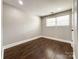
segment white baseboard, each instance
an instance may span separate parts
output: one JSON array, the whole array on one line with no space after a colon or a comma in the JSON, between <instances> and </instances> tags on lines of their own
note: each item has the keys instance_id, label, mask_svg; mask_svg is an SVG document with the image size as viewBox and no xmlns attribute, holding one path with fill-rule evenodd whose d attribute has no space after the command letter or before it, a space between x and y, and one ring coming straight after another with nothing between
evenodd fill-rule
<instances>
[{"instance_id":1,"label":"white baseboard","mask_svg":"<svg viewBox=\"0 0 79 59\"><path fill-rule=\"evenodd\" d=\"M38 36L36 37L35 37L28 39L21 41L10 44L3 46L3 50L14 46L24 43L29 41L34 40L41 37L42 36Z\"/></svg>"},{"instance_id":2,"label":"white baseboard","mask_svg":"<svg viewBox=\"0 0 79 59\"><path fill-rule=\"evenodd\" d=\"M54 38L54 37L42 36L38 36L36 37L35 37L21 41L10 44L9 44L5 46L3 46L3 49L5 49L18 45L29 41L34 40L41 37L50 39L55 40L62 42L70 43L73 48L72 42L62 39Z\"/></svg>"},{"instance_id":3,"label":"white baseboard","mask_svg":"<svg viewBox=\"0 0 79 59\"><path fill-rule=\"evenodd\" d=\"M52 37L46 36L42 36L42 37L50 39L55 40L62 42L70 43L73 48L73 42L62 39Z\"/></svg>"}]
</instances>

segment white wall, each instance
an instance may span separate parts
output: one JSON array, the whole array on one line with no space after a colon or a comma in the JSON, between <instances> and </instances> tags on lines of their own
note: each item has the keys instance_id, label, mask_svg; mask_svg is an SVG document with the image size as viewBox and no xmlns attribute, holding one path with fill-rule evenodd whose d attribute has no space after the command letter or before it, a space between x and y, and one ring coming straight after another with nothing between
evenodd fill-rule
<instances>
[{"instance_id":1,"label":"white wall","mask_svg":"<svg viewBox=\"0 0 79 59\"><path fill-rule=\"evenodd\" d=\"M45 20L46 22L46 18L54 17L63 15L68 14L72 15L71 14L72 11L71 10L64 12L53 15L47 16L49 17L43 17L40 21L40 18L36 16L32 15L28 13L26 13L22 10L20 10L20 9L5 3L3 5L3 24L2 22L3 26L3 44L4 46L12 43L28 39L34 37L39 36L40 35L53 37L66 40L71 41L72 41L71 33L72 35L71 30L71 19L70 22L70 26L66 27L68 26L62 27L46 27Z\"/></svg>"},{"instance_id":2,"label":"white wall","mask_svg":"<svg viewBox=\"0 0 79 59\"><path fill-rule=\"evenodd\" d=\"M2 22L3 20L2 26L3 24L3 44L4 46L9 44L23 40L25 40L29 38L35 37L39 35L40 35L41 27L41 23L40 25L41 21L40 23L40 18L36 16L34 16L28 13L26 13L19 9L13 6L9 5L5 3L3 5L3 18Z\"/></svg>"},{"instance_id":3,"label":"white wall","mask_svg":"<svg viewBox=\"0 0 79 59\"><path fill-rule=\"evenodd\" d=\"M71 22L71 15L70 17L70 25L68 26L64 26L52 27L47 27L46 24L46 19L48 18L55 17L68 14L70 15L73 13L71 12L73 11L70 10L66 11L52 15L43 17L42 18L41 22L42 20L42 35L45 36L57 38L62 39L69 41L72 41L72 36L71 25L72 27Z\"/></svg>"}]
</instances>

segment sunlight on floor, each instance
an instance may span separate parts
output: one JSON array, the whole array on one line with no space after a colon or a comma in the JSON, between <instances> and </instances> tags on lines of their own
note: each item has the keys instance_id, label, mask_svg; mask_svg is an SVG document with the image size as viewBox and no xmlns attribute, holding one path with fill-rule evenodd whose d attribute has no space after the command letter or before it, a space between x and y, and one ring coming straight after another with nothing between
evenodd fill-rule
<instances>
[{"instance_id":1,"label":"sunlight on floor","mask_svg":"<svg viewBox=\"0 0 79 59\"><path fill-rule=\"evenodd\" d=\"M46 54L48 57L46 58L51 59L55 57L55 54L53 50L49 48L47 49L46 50Z\"/></svg>"},{"instance_id":2,"label":"sunlight on floor","mask_svg":"<svg viewBox=\"0 0 79 59\"><path fill-rule=\"evenodd\" d=\"M49 48L47 49L46 50L46 55L48 59L54 59L52 58L59 59L65 59L66 55L60 54L58 54L51 49Z\"/></svg>"}]
</instances>

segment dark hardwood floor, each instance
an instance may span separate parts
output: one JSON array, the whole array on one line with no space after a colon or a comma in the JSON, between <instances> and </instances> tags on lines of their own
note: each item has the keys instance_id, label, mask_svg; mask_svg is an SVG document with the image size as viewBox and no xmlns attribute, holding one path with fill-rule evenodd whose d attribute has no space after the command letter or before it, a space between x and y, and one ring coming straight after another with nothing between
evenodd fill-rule
<instances>
[{"instance_id":1,"label":"dark hardwood floor","mask_svg":"<svg viewBox=\"0 0 79 59\"><path fill-rule=\"evenodd\" d=\"M73 59L72 54L73 56L72 52L73 54L73 50L70 44L68 43L61 42L57 41L44 38L38 38L40 39L33 40L26 43L21 44L14 47L9 48L4 51L4 59Z\"/></svg>"}]
</instances>

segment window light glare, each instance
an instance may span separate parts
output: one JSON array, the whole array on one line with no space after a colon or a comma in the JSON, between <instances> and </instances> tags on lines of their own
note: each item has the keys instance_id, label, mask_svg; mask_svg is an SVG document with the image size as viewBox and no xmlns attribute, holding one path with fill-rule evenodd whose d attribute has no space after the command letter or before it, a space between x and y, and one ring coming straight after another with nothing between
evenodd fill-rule
<instances>
[{"instance_id":1,"label":"window light glare","mask_svg":"<svg viewBox=\"0 0 79 59\"><path fill-rule=\"evenodd\" d=\"M57 8L58 11L59 9L59 11L63 9L59 8Z\"/></svg>"},{"instance_id":2,"label":"window light glare","mask_svg":"<svg viewBox=\"0 0 79 59\"><path fill-rule=\"evenodd\" d=\"M23 5L23 4L22 0L19 0L19 4L22 5Z\"/></svg>"}]
</instances>

